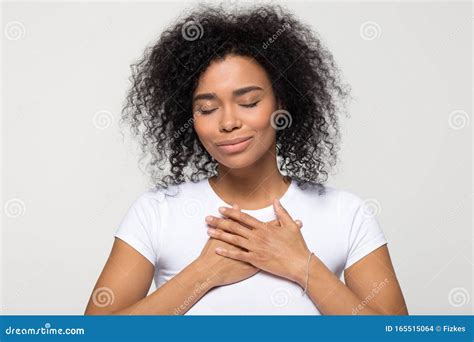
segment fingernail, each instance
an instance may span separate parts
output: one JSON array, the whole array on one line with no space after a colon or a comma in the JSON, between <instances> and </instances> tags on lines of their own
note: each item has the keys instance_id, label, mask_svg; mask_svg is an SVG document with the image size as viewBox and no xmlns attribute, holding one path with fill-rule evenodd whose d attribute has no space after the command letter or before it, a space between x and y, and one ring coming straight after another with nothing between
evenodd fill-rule
<instances>
[{"instance_id":1,"label":"fingernail","mask_svg":"<svg viewBox=\"0 0 474 342\"><path fill-rule=\"evenodd\" d=\"M218 207L220 208L218 209L220 213L223 213L221 214L225 213L226 209L227 208L222 207Z\"/></svg>"},{"instance_id":2,"label":"fingernail","mask_svg":"<svg viewBox=\"0 0 474 342\"><path fill-rule=\"evenodd\" d=\"M207 223L208 221L208 223L212 222L212 217L211 216L207 216L205 219Z\"/></svg>"}]
</instances>

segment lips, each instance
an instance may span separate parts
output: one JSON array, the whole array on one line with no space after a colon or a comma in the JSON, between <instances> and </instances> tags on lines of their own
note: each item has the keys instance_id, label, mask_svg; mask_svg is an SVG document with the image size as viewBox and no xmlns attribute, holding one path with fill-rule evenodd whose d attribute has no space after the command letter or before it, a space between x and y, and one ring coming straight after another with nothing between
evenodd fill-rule
<instances>
[{"instance_id":1,"label":"lips","mask_svg":"<svg viewBox=\"0 0 474 342\"><path fill-rule=\"evenodd\" d=\"M253 139L253 137L248 137L246 138L242 138L231 140L232 144L229 144L230 141L226 141L224 144L218 145L216 146L223 152L229 154L239 153L244 151L251 143Z\"/></svg>"},{"instance_id":2,"label":"lips","mask_svg":"<svg viewBox=\"0 0 474 342\"><path fill-rule=\"evenodd\" d=\"M251 136L249 137L245 137L237 138L229 140L226 140L216 144L216 145L220 146L224 146L237 144L243 142L252 138Z\"/></svg>"}]
</instances>

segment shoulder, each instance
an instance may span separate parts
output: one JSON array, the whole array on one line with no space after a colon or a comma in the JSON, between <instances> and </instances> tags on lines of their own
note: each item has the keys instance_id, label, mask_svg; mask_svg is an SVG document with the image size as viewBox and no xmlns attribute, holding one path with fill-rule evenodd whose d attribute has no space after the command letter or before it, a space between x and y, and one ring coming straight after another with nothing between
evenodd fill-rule
<instances>
[{"instance_id":1,"label":"shoulder","mask_svg":"<svg viewBox=\"0 0 474 342\"><path fill-rule=\"evenodd\" d=\"M158 214L165 203L168 196L176 191L175 189L163 189L159 188L151 187L140 192L134 197L129 206L129 212L142 216L149 216L154 214Z\"/></svg>"},{"instance_id":2,"label":"shoulder","mask_svg":"<svg viewBox=\"0 0 474 342\"><path fill-rule=\"evenodd\" d=\"M380 209L380 204L376 199L372 198L364 198L358 193L354 191L347 189L336 189L337 197L337 202L338 214L342 221L343 220L353 221L356 216L366 217L375 216Z\"/></svg>"},{"instance_id":3,"label":"shoulder","mask_svg":"<svg viewBox=\"0 0 474 342\"><path fill-rule=\"evenodd\" d=\"M358 195L352 191L334 186L325 185L324 188L318 187L297 188L297 191L300 195L312 200L318 201L327 205L344 206L357 206L361 204L364 200Z\"/></svg>"},{"instance_id":4,"label":"shoulder","mask_svg":"<svg viewBox=\"0 0 474 342\"><path fill-rule=\"evenodd\" d=\"M370 197L366 198L355 192L348 190L339 190L339 207L341 211L341 215L346 216L353 217L356 215L360 216L363 218L371 218L376 216L379 214L381 207L380 202L376 198Z\"/></svg>"},{"instance_id":5,"label":"shoulder","mask_svg":"<svg viewBox=\"0 0 474 342\"><path fill-rule=\"evenodd\" d=\"M358 207L363 204L365 200L357 193L351 190L345 189L337 189L338 196L338 200L340 205L346 207Z\"/></svg>"},{"instance_id":6,"label":"shoulder","mask_svg":"<svg viewBox=\"0 0 474 342\"><path fill-rule=\"evenodd\" d=\"M343 219L351 219L360 211L365 212L378 211L380 204L376 199L370 198L365 199L358 193L349 189L333 186L325 185L323 190L320 188L312 188L302 189L298 188L299 198L295 200L299 203L309 202L313 208L317 207L331 215L336 215Z\"/></svg>"},{"instance_id":7,"label":"shoulder","mask_svg":"<svg viewBox=\"0 0 474 342\"><path fill-rule=\"evenodd\" d=\"M202 194L203 186L203 181L194 183L192 182L185 182L180 184L174 185L169 185L168 188L164 188L152 187L143 191L137 196L135 200L135 204L145 206L150 205L155 206L165 204L171 201L178 200L191 196L195 194Z\"/></svg>"},{"instance_id":8,"label":"shoulder","mask_svg":"<svg viewBox=\"0 0 474 342\"><path fill-rule=\"evenodd\" d=\"M153 206L162 202L165 200L167 194L167 190L162 189L150 188L149 189L143 190L136 196L133 202L132 206L136 207L140 207Z\"/></svg>"}]
</instances>

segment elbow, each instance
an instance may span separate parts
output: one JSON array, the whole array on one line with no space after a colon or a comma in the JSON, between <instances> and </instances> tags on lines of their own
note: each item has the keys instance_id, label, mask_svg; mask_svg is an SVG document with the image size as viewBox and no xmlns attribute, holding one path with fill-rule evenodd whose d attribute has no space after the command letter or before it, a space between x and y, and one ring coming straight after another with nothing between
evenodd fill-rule
<instances>
[{"instance_id":1,"label":"elbow","mask_svg":"<svg viewBox=\"0 0 474 342\"><path fill-rule=\"evenodd\" d=\"M114 312L110 311L98 310L87 310L84 312L84 316L92 316L109 315L114 315Z\"/></svg>"},{"instance_id":2,"label":"elbow","mask_svg":"<svg viewBox=\"0 0 474 342\"><path fill-rule=\"evenodd\" d=\"M89 316L108 315L114 315L115 310L111 310L110 308L99 308L94 305L88 305L84 313L84 316Z\"/></svg>"},{"instance_id":3,"label":"elbow","mask_svg":"<svg viewBox=\"0 0 474 342\"><path fill-rule=\"evenodd\" d=\"M402 307L397 309L397 308L385 310L375 310L377 311L377 315L381 315L400 316L404 316L409 315L408 310L406 306L404 306Z\"/></svg>"},{"instance_id":4,"label":"elbow","mask_svg":"<svg viewBox=\"0 0 474 342\"><path fill-rule=\"evenodd\" d=\"M395 315L406 316L404 315L408 316L409 314L408 310L406 306L402 307L402 309L395 313L393 314Z\"/></svg>"}]
</instances>

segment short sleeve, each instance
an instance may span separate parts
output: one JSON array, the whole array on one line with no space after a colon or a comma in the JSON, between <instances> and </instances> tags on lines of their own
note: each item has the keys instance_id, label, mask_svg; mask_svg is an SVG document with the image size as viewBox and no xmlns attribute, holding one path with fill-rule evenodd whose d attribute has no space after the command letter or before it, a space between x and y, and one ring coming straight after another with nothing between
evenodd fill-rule
<instances>
[{"instance_id":1,"label":"short sleeve","mask_svg":"<svg viewBox=\"0 0 474 342\"><path fill-rule=\"evenodd\" d=\"M349 230L348 241L348 249L346 263L344 269L348 268L361 259L371 253L371 252L387 243L385 236L380 226L376 216L379 210L380 206L379 202L374 199L363 200L356 195L348 192L344 192L342 202L342 220Z\"/></svg>"},{"instance_id":2,"label":"short sleeve","mask_svg":"<svg viewBox=\"0 0 474 342\"><path fill-rule=\"evenodd\" d=\"M141 254L155 266L157 261L157 254L159 235L160 222L159 207L155 194L151 191L147 191L139 196L131 205L119 224L115 232L114 236L122 240L131 246Z\"/></svg>"}]
</instances>

